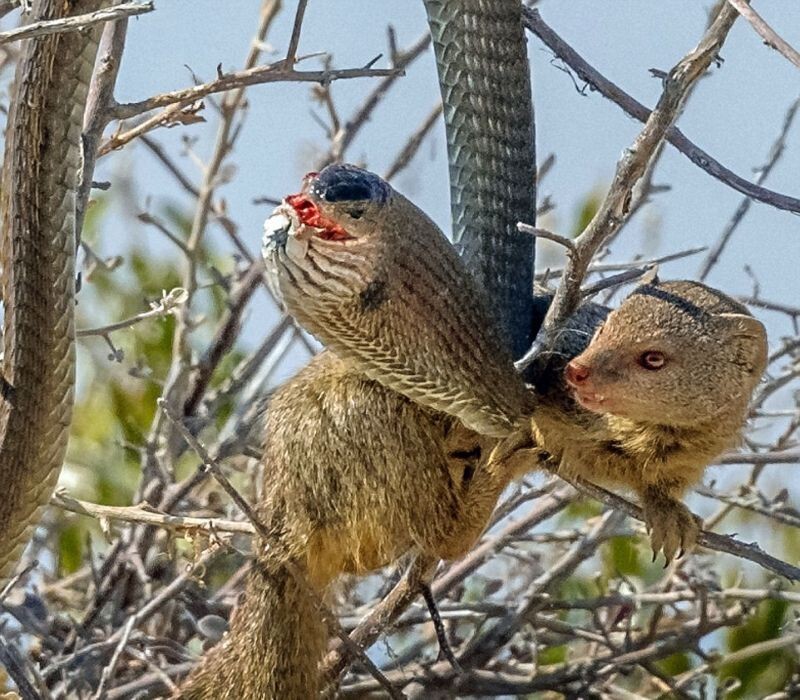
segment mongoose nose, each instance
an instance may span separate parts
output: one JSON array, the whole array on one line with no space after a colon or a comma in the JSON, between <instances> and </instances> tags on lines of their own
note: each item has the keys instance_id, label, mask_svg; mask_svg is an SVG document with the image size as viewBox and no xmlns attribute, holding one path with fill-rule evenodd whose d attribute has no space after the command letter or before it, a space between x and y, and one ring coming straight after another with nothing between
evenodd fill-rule
<instances>
[{"instance_id":1,"label":"mongoose nose","mask_svg":"<svg viewBox=\"0 0 800 700\"><path fill-rule=\"evenodd\" d=\"M590 377L590 369L583 365L572 361L565 367L565 378L568 384L574 387L577 387L583 384Z\"/></svg>"}]
</instances>

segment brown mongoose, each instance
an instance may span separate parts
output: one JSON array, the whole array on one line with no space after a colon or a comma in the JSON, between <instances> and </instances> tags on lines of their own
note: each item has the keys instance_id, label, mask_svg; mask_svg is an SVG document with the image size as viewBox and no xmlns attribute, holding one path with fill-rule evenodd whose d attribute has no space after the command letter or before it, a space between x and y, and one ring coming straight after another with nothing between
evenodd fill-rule
<instances>
[{"instance_id":1,"label":"brown mongoose","mask_svg":"<svg viewBox=\"0 0 800 700\"><path fill-rule=\"evenodd\" d=\"M466 313L466 326L496 334L481 302L464 304L478 291L437 290L421 276L435 274L447 284L455 278L415 262L414 257L437 258L414 238L425 235L438 246L448 243L426 218L373 175L339 165L310 177L300 195L290 197L268 226L266 252L277 285L294 314L347 358L325 351L274 396L267 424L265 496L258 510L275 537L256 548L257 562L228 635L204 660L179 692L185 698L313 697L318 688L317 666L327 636L318 611L284 564L290 560L320 594L340 572L363 573L387 563L413 548L445 559L463 554L480 532L514 470L527 471L544 458L588 479L630 486L640 493L655 544L670 557L693 542L697 525L678 498L714 456L734 442L744 419L747 403L765 363L764 330L742 306L710 288L686 281L641 286L614 312L592 304L578 310L549 356L525 374L536 386L538 402L533 414L534 454L521 450L508 463L488 458L497 436L520 424L533 404L519 387L501 343L482 361L499 395L513 399L496 401L478 384L448 385L464 379L448 357L440 366L438 358L450 352L447 334L404 335L403 327L381 324L376 316L390 309L388 292L404 294L403 313L431 314L427 323L438 325L437 313ZM413 273L400 285L386 278L379 304L358 305L377 270L390 277L396 265L366 264L359 255L396 254ZM343 244L344 271L315 252L317 240ZM386 361L389 347L373 334L387 328L400 339L394 364ZM429 353L427 365L405 360L406 354ZM460 414L490 435L480 436L455 417ZM483 338L465 352L484 352L493 342ZM419 395L446 411L450 416L421 405ZM429 307L415 302L419 292L435 301ZM439 259L457 267L458 258L447 253ZM483 375L476 370L468 382L481 382ZM412 389L406 397L390 386ZM355 229L366 217L371 227ZM381 248L382 235L393 244Z\"/></svg>"},{"instance_id":2,"label":"brown mongoose","mask_svg":"<svg viewBox=\"0 0 800 700\"><path fill-rule=\"evenodd\" d=\"M640 498L655 554L662 549L668 561L694 544L700 527L693 515L679 500L689 486L698 481L709 462L738 442L752 393L765 369L767 355L766 330L742 305L715 289L693 281L670 281L641 285L604 319L602 307L589 305L571 322L551 359L529 371L528 380L540 384L539 401L532 421L534 441L551 456L560 471L593 481L632 488ZM587 348L579 349L593 326L597 327Z\"/></svg>"},{"instance_id":3,"label":"brown mongoose","mask_svg":"<svg viewBox=\"0 0 800 700\"><path fill-rule=\"evenodd\" d=\"M412 549L445 559L462 556L480 534L509 478L506 468L486 456L497 439L467 429L460 419L492 436L510 433L515 426L525 425L530 399L495 328L486 303L447 240L422 213L373 174L347 166L332 166L307 180L302 194L289 198L266 230L265 252L284 298L299 318L309 319L302 309L321 309L325 323L341 323L335 328L370 328L386 334L393 344L375 341L380 380L373 380L349 358L361 347L355 333L330 343L344 358L325 350L278 391L271 400L266 424L264 496L257 513L273 535L269 542L255 542L256 562L228 633L191 674L175 697L199 699L313 698L318 691L317 665L326 646L327 632L312 599L284 565L289 560L319 595L340 572L364 573L386 565ZM360 265L383 242L389 267ZM400 314L409 321L406 327L384 316ZM283 275L300 285L304 295L295 294ZM325 338L327 325L308 322ZM452 409L452 417L423 404ZM426 329L422 315L432 315Z\"/></svg>"}]
</instances>

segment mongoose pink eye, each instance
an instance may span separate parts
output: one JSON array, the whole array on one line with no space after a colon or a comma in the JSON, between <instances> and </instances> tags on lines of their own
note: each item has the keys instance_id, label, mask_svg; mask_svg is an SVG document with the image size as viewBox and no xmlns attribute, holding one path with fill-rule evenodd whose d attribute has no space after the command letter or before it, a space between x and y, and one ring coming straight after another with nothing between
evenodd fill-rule
<instances>
[{"instance_id":1,"label":"mongoose pink eye","mask_svg":"<svg viewBox=\"0 0 800 700\"><path fill-rule=\"evenodd\" d=\"M648 351L641 354L638 361L642 367L648 370L658 370L664 367L666 363L666 357L662 352L656 351Z\"/></svg>"}]
</instances>

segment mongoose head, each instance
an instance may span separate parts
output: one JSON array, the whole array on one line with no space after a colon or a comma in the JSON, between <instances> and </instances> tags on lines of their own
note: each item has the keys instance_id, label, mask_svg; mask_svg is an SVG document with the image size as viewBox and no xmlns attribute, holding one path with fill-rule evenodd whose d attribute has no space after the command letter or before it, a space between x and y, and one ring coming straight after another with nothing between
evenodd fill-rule
<instances>
[{"instance_id":1,"label":"mongoose head","mask_svg":"<svg viewBox=\"0 0 800 700\"><path fill-rule=\"evenodd\" d=\"M611 314L597 331L587 349L569 363L565 371L565 378L580 405L593 412L612 414L637 421L680 427L687 427L729 417L743 419L748 402L766 366L767 350L766 333L763 325L749 314L744 306L713 289L690 280L641 285Z\"/></svg>"}]
</instances>

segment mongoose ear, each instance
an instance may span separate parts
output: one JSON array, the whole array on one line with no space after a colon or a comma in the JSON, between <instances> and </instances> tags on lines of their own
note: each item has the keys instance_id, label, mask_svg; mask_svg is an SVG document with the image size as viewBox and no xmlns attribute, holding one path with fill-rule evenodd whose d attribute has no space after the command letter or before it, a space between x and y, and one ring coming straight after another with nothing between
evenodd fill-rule
<instances>
[{"instance_id":1,"label":"mongoose ear","mask_svg":"<svg viewBox=\"0 0 800 700\"><path fill-rule=\"evenodd\" d=\"M746 314L730 313L723 313L718 316L726 321L732 339L741 339L746 342L739 344L744 346L754 372L761 373L766 366L768 349L766 329L762 323L753 317Z\"/></svg>"}]
</instances>

